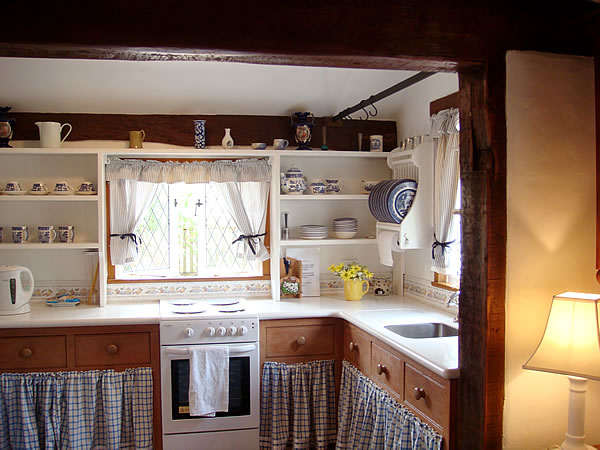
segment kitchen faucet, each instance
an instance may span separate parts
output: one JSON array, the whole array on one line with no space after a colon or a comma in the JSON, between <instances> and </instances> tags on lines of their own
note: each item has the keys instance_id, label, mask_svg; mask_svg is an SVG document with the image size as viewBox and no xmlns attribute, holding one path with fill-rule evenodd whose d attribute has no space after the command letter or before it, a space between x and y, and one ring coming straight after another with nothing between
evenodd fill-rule
<instances>
[{"instance_id":1,"label":"kitchen faucet","mask_svg":"<svg viewBox=\"0 0 600 450\"><path fill-rule=\"evenodd\" d=\"M458 323L458 310L460 301L459 300L460 295L460 291L454 291L450 296L448 300L446 305L448 308L453 304L457 306L457 313L453 320L454 323Z\"/></svg>"}]
</instances>

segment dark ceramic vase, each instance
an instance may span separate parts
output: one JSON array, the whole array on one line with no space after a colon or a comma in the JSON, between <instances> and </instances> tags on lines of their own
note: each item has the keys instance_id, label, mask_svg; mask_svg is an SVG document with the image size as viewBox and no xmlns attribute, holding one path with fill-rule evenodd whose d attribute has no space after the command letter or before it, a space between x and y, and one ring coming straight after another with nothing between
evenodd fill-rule
<instances>
[{"instance_id":1,"label":"dark ceramic vase","mask_svg":"<svg viewBox=\"0 0 600 450\"><path fill-rule=\"evenodd\" d=\"M314 115L309 112L296 112L291 115L292 126L295 131L295 140L299 145L297 150L310 150L309 143L312 137L312 130L314 122Z\"/></svg>"},{"instance_id":2,"label":"dark ceramic vase","mask_svg":"<svg viewBox=\"0 0 600 450\"><path fill-rule=\"evenodd\" d=\"M15 119L9 118L8 119L7 114L11 107L0 107L0 148L13 148L9 144L10 139L12 138L13 132L13 126L15 122Z\"/></svg>"}]
</instances>

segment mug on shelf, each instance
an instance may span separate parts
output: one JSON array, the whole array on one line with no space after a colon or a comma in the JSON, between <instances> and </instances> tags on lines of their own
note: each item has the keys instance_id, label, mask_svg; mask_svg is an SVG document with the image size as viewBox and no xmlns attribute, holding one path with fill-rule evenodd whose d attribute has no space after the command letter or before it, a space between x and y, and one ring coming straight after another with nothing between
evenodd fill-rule
<instances>
[{"instance_id":1,"label":"mug on shelf","mask_svg":"<svg viewBox=\"0 0 600 450\"><path fill-rule=\"evenodd\" d=\"M57 234L52 225L48 225L50 226L38 226L38 239L40 243L51 243L56 239L57 235Z\"/></svg>"},{"instance_id":2,"label":"mug on shelf","mask_svg":"<svg viewBox=\"0 0 600 450\"><path fill-rule=\"evenodd\" d=\"M14 243L26 243L29 239L29 233L28 226L12 226L12 238Z\"/></svg>"},{"instance_id":3,"label":"mug on shelf","mask_svg":"<svg viewBox=\"0 0 600 450\"><path fill-rule=\"evenodd\" d=\"M60 225L59 228L58 235L60 242L67 243L73 243L75 234L74 230L74 226L70 225Z\"/></svg>"},{"instance_id":4,"label":"mug on shelf","mask_svg":"<svg viewBox=\"0 0 600 450\"><path fill-rule=\"evenodd\" d=\"M289 145L289 141L285 139L274 139L273 144L273 148L276 150L282 150L286 149Z\"/></svg>"},{"instance_id":5,"label":"mug on shelf","mask_svg":"<svg viewBox=\"0 0 600 450\"><path fill-rule=\"evenodd\" d=\"M129 148L142 148L143 146L143 142L145 138L145 134L144 130L141 130L137 131L130 131L129 134Z\"/></svg>"},{"instance_id":6,"label":"mug on shelf","mask_svg":"<svg viewBox=\"0 0 600 450\"><path fill-rule=\"evenodd\" d=\"M373 152L382 152L383 150L383 136L381 135L371 135L370 138L370 151Z\"/></svg>"},{"instance_id":7,"label":"mug on shelf","mask_svg":"<svg viewBox=\"0 0 600 450\"><path fill-rule=\"evenodd\" d=\"M55 193L71 193L74 191L73 187L69 185L70 184L65 181L60 181L56 183L54 190Z\"/></svg>"},{"instance_id":8,"label":"mug on shelf","mask_svg":"<svg viewBox=\"0 0 600 450\"><path fill-rule=\"evenodd\" d=\"M326 178L325 181L327 185L326 192L326 193L331 194L336 194L340 193L343 186L343 180L342 180L335 178Z\"/></svg>"}]
</instances>

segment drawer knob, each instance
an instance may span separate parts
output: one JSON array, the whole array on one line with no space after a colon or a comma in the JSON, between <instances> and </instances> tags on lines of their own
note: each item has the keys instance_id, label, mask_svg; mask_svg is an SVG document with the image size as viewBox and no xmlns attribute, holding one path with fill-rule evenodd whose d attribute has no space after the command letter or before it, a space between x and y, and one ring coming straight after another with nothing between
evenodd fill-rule
<instances>
[{"instance_id":1,"label":"drawer knob","mask_svg":"<svg viewBox=\"0 0 600 450\"><path fill-rule=\"evenodd\" d=\"M359 350L358 349L358 345L356 343L352 342L350 342L348 347L350 352Z\"/></svg>"},{"instance_id":2,"label":"drawer knob","mask_svg":"<svg viewBox=\"0 0 600 450\"><path fill-rule=\"evenodd\" d=\"M108 344L105 349L108 354L113 355L117 354L117 353L119 350L118 346L114 344Z\"/></svg>"},{"instance_id":3,"label":"drawer knob","mask_svg":"<svg viewBox=\"0 0 600 450\"><path fill-rule=\"evenodd\" d=\"M32 349L30 348L24 347L20 352L20 356L25 359L28 359L32 357L33 353Z\"/></svg>"},{"instance_id":4,"label":"drawer knob","mask_svg":"<svg viewBox=\"0 0 600 450\"><path fill-rule=\"evenodd\" d=\"M299 345L304 345L306 343L306 339L305 336L301 336L297 338L296 343Z\"/></svg>"},{"instance_id":5,"label":"drawer knob","mask_svg":"<svg viewBox=\"0 0 600 450\"><path fill-rule=\"evenodd\" d=\"M383 373L387 373L387 368L386 366L381 364L377 364L377 373L378 375L382 375Z\"/></svg>"},{"instance_id":6,"label":"drawer knob","mask_svg":"<svg viewBox=\"0 0 600 450\"><path fill-rule=\"evenodd\" d=\"M417 387L415 387L414 390L414 396L416 400L424 399L426 396L425 390L421 388Z\"/></svg>"}]
</instances>

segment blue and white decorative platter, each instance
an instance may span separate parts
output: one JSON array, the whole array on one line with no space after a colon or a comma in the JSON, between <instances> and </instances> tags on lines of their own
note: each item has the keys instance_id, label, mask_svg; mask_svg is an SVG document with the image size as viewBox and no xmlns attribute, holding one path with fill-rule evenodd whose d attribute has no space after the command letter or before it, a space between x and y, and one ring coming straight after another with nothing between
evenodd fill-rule
<instances>
[{"instance_id":1,"label":"blue and white decorative platter","mask_svg":"<svg viewBox=\"0 0 600 450\"><path fill-rule=\"evenodd\" d=\"M417 183L415 180L407 179L402 180L386 180L379 183L372 189L369 195L369 209L372 215L380 222L397 223L401 223L408 213L416 195Z\"/></svg>"}]
</instances>

